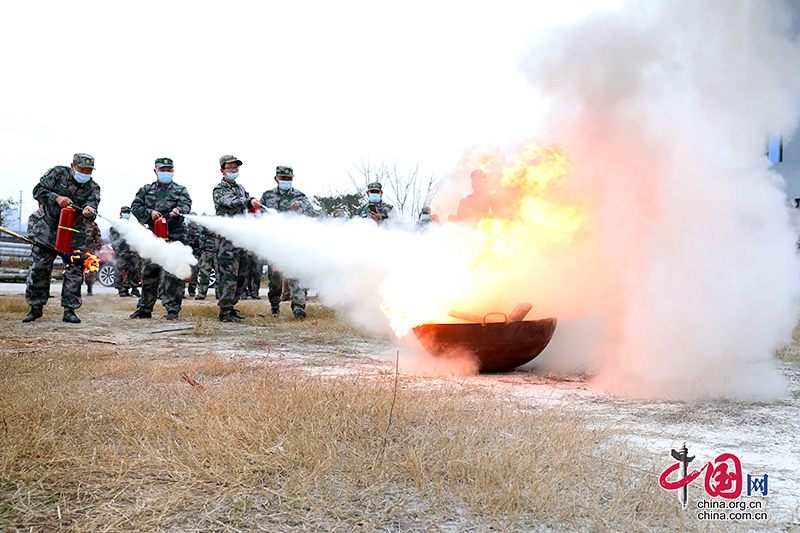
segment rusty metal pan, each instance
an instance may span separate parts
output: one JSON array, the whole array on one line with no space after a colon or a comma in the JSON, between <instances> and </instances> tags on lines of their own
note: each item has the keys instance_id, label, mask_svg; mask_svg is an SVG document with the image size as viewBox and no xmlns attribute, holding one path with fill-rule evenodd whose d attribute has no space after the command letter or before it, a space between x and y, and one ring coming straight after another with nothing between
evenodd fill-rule
<instances>
[{"instance_id":1,"label":"rusty metal pan","mask_svg":"<svg viewBox=\"0 0 800 533\"><path fill-rule=\"evenodd\" d=\"M484 316L482 323L452 324L423 324L412 329L423 346L432 356L445 358L462 356L470 353L477 359L480 372L503 372L528 363L541 353L551 340L557 324L556 317L530 321L511 321L502 313L491 313ZM502 315L505 322L487 322L486 318L492 315Z\"/></svg>"}]
</instances>

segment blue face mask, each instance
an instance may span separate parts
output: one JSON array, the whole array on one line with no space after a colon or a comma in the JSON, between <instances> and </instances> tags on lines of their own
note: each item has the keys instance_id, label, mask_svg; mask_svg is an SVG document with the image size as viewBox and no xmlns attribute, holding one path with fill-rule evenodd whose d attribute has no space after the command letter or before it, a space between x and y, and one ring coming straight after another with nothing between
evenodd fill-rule
<instances>
[{"instance_id":1,"label":"blue face mask","mask_svg":"<svg viewBox=\"0 0 800 533\"><path fill-rule=\"evenodd\" d=\"M238 177L239 176L239 172L234 172L236 173L226 173L226 179L235 181Z\"/></svg>"},{"instance_id":2,"label":"blue face mask","mask_svg":"<svg viewBox=\"0 0 800 533\"><path fill-rule=\"evenodd\" d=\"M184 219L183 221L184 225L189 226L191 225L191 221L189 219L185 218Z\"/></svg>"},{"instance_id":3,"label":"blue face mask","mask_svg":"<svg viewBox=\"0 0 800 533\"><path fill-rule=\"evenodd\" d=\"M430 215L428 214L422 214L421 216L421 220L425 221L430 220Z\"/></svg>"},{"instance_id":4,"label":"blue face mask","mask_svg":"<svg viewBox=\"0 0 800 533\"><path fill-rule=\"evenodd\" d=\"M130 213L122 213L121 216L122 219L130 219L131 215Z\"/></svg>"},{"instance_id":5,"label":"blue face mask","mask_svg":"<svg viewBox=\"0 0 800 533\"><path fill-rule=\"evenodd\" d=\"M379 203L381 200L381 194L379 193L370 193L368 194L369 202L374 203Z\"/></svg>"},{"instance_id":6,"label":"blue face mask","mask_svg":"<svg viewBox=\"0 0 800 533\"><path fill-rule=\"evenodd\" d=\"M80 184L84 184L88 182L91 178L91 174L85 174L81 173L76 170L75 169L74 176L75 180Z\"/></svg>"},{"instance_id":7,"label":"blue face mask","mask_svg":"<svg viewBox=\"0 0 800 533\"><path fill-rule=\"evenodd\" d=\"M157 172L157 178L160 183L164 184L168 184L172 182L173 174L175 173L169 172Z\"/></svg>"},{"instance_id":8,"label":"blue face mask","mask_svg":"<svg viewBox=\"0 0 800 533\"><path fill-rule=\"evenodd\" d=\"M287 191L291 189L293 184L292 180L279 180L278 183L279 188L283 191Z\"/></svg>"}]
</instances>

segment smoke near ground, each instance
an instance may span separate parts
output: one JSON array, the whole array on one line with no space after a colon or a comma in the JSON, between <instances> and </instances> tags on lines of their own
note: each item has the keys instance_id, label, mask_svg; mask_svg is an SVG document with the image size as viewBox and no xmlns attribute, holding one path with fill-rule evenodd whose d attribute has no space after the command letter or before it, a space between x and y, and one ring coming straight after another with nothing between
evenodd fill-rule
<instances>
[{"instance_id":1,"label":"smoke near ground","mask_svg":"<svg viewBox=\"0 0 800 533\"><path fill-rule=\"evenodd\" d=\"M553 105L547 141L563 143L575 167L569 181L592 200L592 250L581 257L583 264L564 265L574 281L570 287L594 296L591 312L579 312L569 324L562 323L550 351L541 360L557 364L562 353L569 362L599 371L597 386L622 395L692 399L715 397L767 399L782 395L785 387L772 362L772 351L787 340L797 322L800 273L796 251L797 235L791 225L781 178L771 170L764 154L768 133L790 135L795 129L800 101L800 53L796 42L787 37L789 18L780 2L687 1L631 2L619 12L595 15L573 26L559 28L543 39L525 60L525 72ZM584 362L571 346L580 346Z\"/></svg>"},{"instance_id":2,"label":"smoke near ground","mask_svg":"<svg viewBox=\"0 0 800 533\"><path fill-rule=\"evenodd\" d=\"M189 279L191 275L191 267L197 263L191 248L181 242L173 241L168 242L155 236L152 232L132 219L120 219L106 219L120 234L125 241L143 258L152 261L180 279Z\"/></svg>"}]
</instances>

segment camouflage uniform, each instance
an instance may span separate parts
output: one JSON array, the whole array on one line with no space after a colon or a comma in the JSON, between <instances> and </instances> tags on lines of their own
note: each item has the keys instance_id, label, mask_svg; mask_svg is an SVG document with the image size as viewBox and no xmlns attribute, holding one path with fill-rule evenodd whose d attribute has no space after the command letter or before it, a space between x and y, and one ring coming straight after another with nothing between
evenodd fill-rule
<instances>
[{"instance_id":1,"label":"camouflage uniform","mask_svg":"<svg viewBox=\"0 0 800 533\"><path fill-rule=\"evenodd\" d=\"M283 192L277 187L263 192L260 200L263 207L274 209L280 212L292 212L311 217L317 217L318 214L305 194L294 188ZM269 282L269 290L268 297L274 314L280 303L283 290L283 282L284 278L281 271L273 269ZM289 291L291 299L291 305L293 312L305 309L307 298L307 290L301 286L296 278L288 278ZM289 167L278 167L277 176L285 175L293 177L293 170ZM296 201L299 206L295 211L289 207Z\"/></svg>"},{"instance_id":2,"label":"camouflage uniform","mask_svg":"<svg viewBox=\"0 0 800 533\"><path fill-rule=\"evenodd\" d=\"M41 208L33 212L29 217L27 227L27 234L28 238L35 241L39 242L38 236L36 233L36 226L38 221L42 218L44 214Z\"/></svg>"},{"instance_id":3,"label":"camouflage uniform","mask_svg":"<svg viewBox=\"0 0 800 533\"><path fill-rule=\"evenodd\" d=\"M86 249L82 251L89 251L96 256L102 246L102 237L101 232L96 222L90 220L87 224L87 230ZM96 280L97 275L96 271L84 273L84 278L87 288L87 295L92 295L93 291L93 286Z\"/></svg>"},{"instance_id":4,"label":"camouflage uniform","mask_svg":"<svg viewBox=\"0 0 800 533\"><path fill-rule=\"evenodd\" d=\"M153 220L150 212L154 210L162 214L168 222L168 237L170 241L186 242L185 229L182 216L172 217L169 213L175 208L184 213L188 213L191 209L192 201L186 188L173 181L165 185L155 181L140 188L131 205L131 211L134 216L153 231ZM137 306L137 312L151 313L156 302L159 284L163 276L162 304L168 313L180 313L185 282L151 261L142 259L142 293Z\"/></svg>"},{"instance_id":5,"label":"camouflage uniform","mask_svg":"<svg viewBox=\"0 0 800 533\"><path fill-rule=\"evenodd\" d=\"M92 179L82 184L76 181L69 166L57 166L48 170L33 190L33 197L42 204L43 214L31 229L38 242L54 246L57 234L61 209L55 201L58 196L69 197L78 208L91 207L96 211L100 200L100 186ZM42 308L48 301L53 263L55 256L51 253L34 246L32 250L32 260L26 283L26 302L33 308ZM61 305L65 310L81 308L82 303L80 289L83 278L82 266L69 264L64 269L64 276L62 288ZM73 236L72 249L84 249L86 241L86 222L95 219L95 215L84 217L79 211L75 224ZM84 154L76 154L72 163L78 164L84 161L79 156L84 157L93 167L94 159Z\"/></svg>"},{"instance_id":6,"label":"camouflage uniform","mask_svg":"<svg viewBox=\"0 0 800 533\"><path fill-rule=\"evenodd\" d=\"M139 255L131 249L129 244L123 239L118 231L112 227L109 231L109 235L110 241L115 253L115 261L114 287L119 291L120 295L129 296L128 291L129 288L136 291L139 286L139 278L141 263Z\"/></svg>"},{"instance_id":7,"label":"camouflage uniform","mask_svg":"<svg viewBox=\"0 0 800 533\"><path fill-rule=\"evenodd\" d=\"M375 203L370 202L359 207L359 208L355 216L363 218L369 218L370 216L371 207L374 207L381 215L381 223L389 218L390 218L394 206L382 201Z\"/></svg>"},{"instance_id":8,"label":"camouflage uniform","mask_svg":"<svg viewBox=\"0 0 800 533\"><path fill-rule=\"evenodd\" d=\"M216 234L204 227L200 227L199 243L200 255L198 265L197 287L196 292L196 299L204 299L208 292L210 281L210 273L215 267L217 245L216 244Z\"/></svg>"},{"instance_id":9,"label":"camouflage uniform","mask_svg":"<svg viewBox=\"0 0 800 533\"><path fill-rule=\"evenodd\" d=\"M362 218L370 218L370 212L376 210L381 216L381 222L389 219L393 210L393 206L392 205L382 201L382 196L379 202L369 202L359 207L356 213L356 216ZM372 182L367 185L367 191L378 191L382 192L382 185L377 182Z\"/></svg>"},{"instance_id":10,"label":"camouflage uniform","mask_svg":"<svg viewBox=\"0 0 800 533\"><path fill-rule=\"evenodd\" d=\"M260 299L260 292L261 280L263 273L263 261L255 253L249 252L248 255L248 264L249 266L242 294L242 299L252 298L255 299Z\"/></svg>"},{"instance_id":11,"label":"camouflage uniform","mask_svg":"<svg viewBox=\"0 0 800 533\"><path fill-rule=\"evenodd\" d=\"M189 296L195 296L198 280L201 251L200 246L200 227L195 224L191 224L186 227L186 244L191 247L194 257L198 259L198 263L191 267L191 277L188 284L188 292Z\"/></svg>"},{"instance_id":12,"label":"camouflage uniform","mask_svg":"<svg viewBox=\"0 0 800 533\"><path fill-rule=\"evenodd\" d=\"M240 300L248 269L248 254L245 249L236 247L228 240L221 236L217 235L217 274L216 278L217 286L218 303L221 317L233 312L233 307ZM251 205L251 199L244 187L234 181L230 181L223 178L213 189L213 198L217 216L234 216L241 215L247 212Z\"/></svg>"}]
</instances>

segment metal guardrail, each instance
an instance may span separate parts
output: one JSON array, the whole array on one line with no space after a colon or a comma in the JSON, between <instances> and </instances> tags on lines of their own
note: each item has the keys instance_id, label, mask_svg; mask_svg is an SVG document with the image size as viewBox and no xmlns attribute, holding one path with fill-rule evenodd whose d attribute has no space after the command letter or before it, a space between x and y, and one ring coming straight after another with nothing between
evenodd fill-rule
<instances>
[{"instance_id":1,"label":"metal guardrail","mask_svg":"<svg viewBox=\"0 0 800 533\"><path fill-rule=\"evenodd\" d=\"M15 258L13 259L27 260L31 259L31 251L32 245L15 240L0 239L0 262L4 262L10 259ZM56 257L53 265L61 265L62 261L60 257Z\"/></svg>"}]
</instances>

